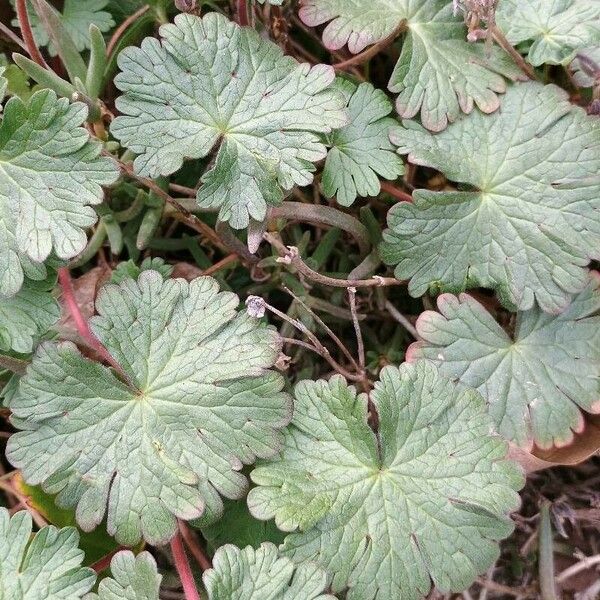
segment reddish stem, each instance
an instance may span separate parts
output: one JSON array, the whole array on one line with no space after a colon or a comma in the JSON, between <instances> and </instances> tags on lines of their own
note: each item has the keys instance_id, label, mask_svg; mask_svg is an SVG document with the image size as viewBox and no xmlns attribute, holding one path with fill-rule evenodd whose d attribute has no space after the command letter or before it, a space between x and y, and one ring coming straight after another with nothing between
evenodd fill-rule
<instances>
[{"instance_id":1,"label":"reddish stem","mask_svg":"<svg viewBox=\"0 0 600 600\"><path fill-rule=\"evenodd\" d=\"M33 31L31 27L27 10L26 0L16 0L15 7L20 29L28 52L32 60L42 67L48 69L48 65L41 54L34 39Z\"/></svg>"},{"instance_id":2,"label":"reddish stem","mask_svg":"<svg viewBox=\"0 0 600 600\"><path fill-rule=\"evenodd\" d=\"M200 598L185 550L182 541L179 530L172 540L170 544L175 566L179 575L182 585L186 600L200 600Z\"/></svg>"},{"instance_id":3,"label":"reddish stem","mask_svg":"<svg viewBox=\"0 0 600 600\"><path fill-rule=\"evenodd\" d=\"M250 23L248 11L248 4L247 0L237 0L237 12L238 22L240 26L248 26Z\"/></svg>"},{"instance_id":4,"label":"reddish stem","mask_svg":"<svg viewBox=\"0 0 600 600\"><path fill-rule=\"evenodd\" d=\"M58 270L58 276L62 289L64 301L74 321L78 331L82 338L99 354L102 359L113 367L121 376L125 381L129 382L127 377L122 368L92 332L77 303L70 273L68 268L63 267Z\"/></svg>"},{"instance_id":5,"label":"reddish stem","mask_svg":"<svg viewBox=\"0 0 600 600\"><path fill-rule=\"evenodd\" d=\"M145 5L122 22L120 26L116 29L109 42L106 52L107 56L110 57L117 44L121 37L130 25L143 15L150 9L150 5Z\"/></svg>"},{"instance_id":6,"label":"reddish stem","mask_svg":"<svg viewBox=\"0 0 600 600\"><path fill-rule=\"evenodd\" d=\"M179 524L179 529L184 542L203 572L213 567L212 566L211 561L200 546L196 538L190 528L185 523L180 521Z\"/></svg>"},{"instance_id":7,"label":"reddish stem","mask_svg":"<svg viewBox=\"0 0 600 600\"><path fill-rule=\"evenodd\" d=\"M412 203L413 200L411 195L397 188L391 184L384 181L380 181L382 191L387 193L399 200Z\"/></svg>"},{"instance_id":8,"label":"reddish stem","mask_svg":"<svg viewBox=\"0 0 600 600\"><path fill-rule=\"evenodd\" d=\"M111 552L97 561L90 566L98 574L104 571L109 568L111 562L116 553L123 549L123 547L119 547L119 548Z\"/></svg>"}]
</instances>

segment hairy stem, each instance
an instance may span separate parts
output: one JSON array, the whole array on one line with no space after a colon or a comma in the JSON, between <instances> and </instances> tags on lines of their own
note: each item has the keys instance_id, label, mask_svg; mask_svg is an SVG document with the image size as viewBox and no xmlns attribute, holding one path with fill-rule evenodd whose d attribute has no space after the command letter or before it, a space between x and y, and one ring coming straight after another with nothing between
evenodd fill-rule
<instances>
[{"instance_id":1,"label":"hairy stem","mask_svg":"<svg viewBox=\"0 0 600 600\"><path fill-rule=\"evenodd\" d=\"M550 510L551 503L545 499L541 506L540 514L539 535L539 579L541 598L544 600L557 600L555 581L554 558L554 550Z\"/></svg>"},{"instance_id":2,"label":"hairy stem","mask_svg":"<svg viewBox=\"0 0 600 600\"><path fill-rule=\"evenodd\" d=\"M39 50L35 41L28 14L26 0L16 0L15 7L19 24L25 45L32 60L45 69L50 69Z\"/></svg>"},{"instance_id":3,"label":"hairy stem","mask_svg":"<svg viewBox=\"0 0 600 600\"><path fill-rule=\"evenodd\" d=\"M0 32L6 37L27 52L29 51L26 45L23 40L19 37L8 27L4 23L0 22Z\"/></svg>"},{"instance_id":4,"label":"hairy stem","mask_svg":"<svg viewBox=\"0 0 600 600\"><path fill-rule=\"evenodd\" d=\"M181 520L179 523L179 529L182 539L201 569L205 571L213 567L210 560L201 547L189 526Z\"/></svg>"},{"instance_id":5,"label":"hairy stem","mask_svg":"<svg viewBox=\"0 0 600 600\"><path fill-rule=\"evenodd\" d=\"M200 600L200 598L185 550L182 541L181 533L179 531L171 541L170 546L175 566L180 578L186 600Z\"/></svg>"},{"instance_id":6,"label":"hairy stem","mask_svg":"<svg viewBox=\"0 0 600 600\"><path fill-rule=\"evenodd\" d=\"M250 26L250 20L248 10L248 0L237 0L237 19L240 26Z\"/></svg>"}]
</instances>

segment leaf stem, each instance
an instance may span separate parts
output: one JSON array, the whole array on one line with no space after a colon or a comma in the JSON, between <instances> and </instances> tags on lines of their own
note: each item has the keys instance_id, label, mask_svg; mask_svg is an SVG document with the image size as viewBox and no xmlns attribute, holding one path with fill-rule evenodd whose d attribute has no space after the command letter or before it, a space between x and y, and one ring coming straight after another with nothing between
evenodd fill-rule
<instances>
[{"instance_id":1,"label":"leaf stem","mask_svg":"<svg viewBox=\"0 0 600 600\"><path fill-rule=\"evenodd\" d=\"M20 375L24 374L29 363L26 361L12 357L4 355L0 355L0 368L6 369L16 374Z\"/></svg>"},{"instance_id":2,"label":"leaf stem","mask_svg":"<svg viewBox=\"0 0 600 600\"><path fill-rule=\"evenodd\" d=\"M210 560L201 547L190 528L187 524L182 521L179 521L179 529L181 536L187 547L202 570L205 571L213 567Z\"/></svg>"},{"instance_id":3,"label":"leaf stem","mask_svg":"<svg viewBox=\"0 0 600 600\"><path fill-rule=\"evenodd\" d=\"M149 10L150 6L146 4L123 21L113 34L108 44L106 51L107 57L110 57L121 37L130 25L143 15Z\"/></svg>"},{"instance_id":4,"label":"leaf stem","mask_svg":"<svg viewBox=\"0 0 600 600\"><path fill-rule=\"evenodd\" d=\"M116 360L112 356L93 333L90 328L78 305L75 294L69 269L65 267L58 269L58 277L60 282L65 303L80 335L92 349L96 351L104 361L114 368L117 373L131 386L130 380Z\"/></svg>"},{"instance_id":5,"label":"leaf stem","mask_svg":"<svg viewBox=\"0 0 600 600\"><path fill-rule=\"evenodd\" d=\"M389 300L385 300L385 308L394 319L406 329L415 340L420 340L421 338L413 324L401 313L397 310L393 304Z\"/></svg>"},{"instance_id":6,"label":"leaf stem","mask_svg":"<svg viewBox=\"0 0 600 600\"><path fill-rule=\"evenodd\" d=\"M237 0L237 18L239 26L250 26L250 21L248 11L248 0Z\"/></svg>"},{"instance_id":7,"label":"leaf stem","mask_svg":"<svg viewBox=\"0 0 600 600\"><path fill-rule=\"evenodd\" d=\"M488 28L494 39L502 49L509 54L517 65L527 76L529 79L536 80L538 79L532 66L528 64L520 53L514 48L500 28L494 23L488 25Z\"/></svg>"},{"instance_id":8,"label":"leaf stem","mask_svg":"<svg viewBox=\"0 0 600 600\"><path fill-rule=\"evenodd\" d=\"M399 189L390 183L388 182L380 181L381 190L387 193L397 199L401 201L408 202L413 202L412 195Z\"/></svg>"},{"instance_id":9,"label":"leaf stem","mask_svg":"<svg viewBox=\"0 0 600 600\"><path fill-rule=\"evenodd\" d=\"M348 291L350 309L357 342L357 350L360 367L364 370L365 366L365 354L364 343L358 317L356 302L356 287L350 287L346 290Z\"/></svg>"},{"instance_id":10,"label":"leaf stem","mask_svg":"<svg viewBox=\"0 0 600 600\"><path fill-rule=\"evenodd\" d=\"M35 41L28 14L26 0L16 0L15 7L20 28L27 51L33 61L45 69L50 69L39 50Z\"/></svg>"},{"instance_id":11,"label":"leaf stem","mask_svg":"<svg viewBox=\"0 0 600 600\"><path fill-rule=\"evenodd\" d=\"M333 64L333 68L337 70L343 70L350 67L362 64L366 62L393 43L397 36L406 29L406 20L402 20L394 30L385 38L364 51L344 61Z\"/></svg>"},{"instance_id":12,"label":"leaf stem","mask_svg":"<svg viewBox=\"0 0 600 600\"><path fill-rule=\"evenodd\" d=\"M371 244L367 228L356 218L332 207L301 202L295 202L287 201L271 209L270 218L276 219L278 218L293 219L318 225L325 225L342 229L354 237L359 247L360 252L363 256L368 254Z\"/></svg>"},{"instance_id":13,"label":"leaf stem","mask_svg":"<svg viewBox=\"0 0 600 600\"><path fill-rule=\"evenodd\" d=\"M178 531L171 541L170 545L175 566L179 575L185 596L186 600L200 600L193 575L190 566L182 541L181 533Z\"/></svg>"},{"instance_id":14,"label":"leaf stem","mask_svg":"<svg viewBox=\"0 0 600 600\"><path fill-rule=\"evenodd\" d=\"M284 264L293 266L300 274L317 283L328 286L342 288L357 287L381 287L401 285L406 282L393 278L378 276L374 276L369 279L361 280L338 279L322 275L312 269L301 259L297 248L293 246L286 247L275 235L268 232L263 235L264 239L274 247L280 255L279 262Z\"/></svg>"},{"instance_id":15,"label":"leaf stem","mask_svg":"<svg viewBox=\"0 0 600 600\"><path fill-rule=\"evenodd\" d=\"M550 508L551 504L548 500L544 500L541 505L539 531L539 576L540 592L542 600L557 600L556 587L555 588L554 551L552 529L550 513Z\"/></svg>"},{"instance_id":16,"label":"leaf stem","mask_svg":"<svg viewBox=\"0 0 600 600\"><path fill-rule=\"evenodd\" d=\"M15 43L28 53L28 49L23 40L18 36L8 27L4 23L0 22L0 32L4 34L8 39Z\"/></svg>"}]
</instances>

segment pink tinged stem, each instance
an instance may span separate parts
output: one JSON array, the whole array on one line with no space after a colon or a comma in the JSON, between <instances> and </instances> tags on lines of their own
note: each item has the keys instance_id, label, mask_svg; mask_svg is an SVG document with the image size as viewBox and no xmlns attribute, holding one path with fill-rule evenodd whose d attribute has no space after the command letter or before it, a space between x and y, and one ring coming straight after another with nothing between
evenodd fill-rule
<instances>
[{"instance_id":1,"label":"pink tinged stem","mask_svg":"<svg viewBox=\"0 0 600 600\"><path fill-rule=\"evenodd\" d=\"M77 303L70 273L68 268L59 268L58 275L62 290L64 301L74 321L78 331L81 336L88 344L103 360L114 368L125 381L129 381L122 368L92 332Z\"/></svg>"},{"instance_id":2,"label":"pink tinged stem","mask_svg":"<svg viewBox=\"0 0 600 600\"><path fill-rule=\"evenodd\" d=\"M171 549L175 565L181 581L186 600L200 600L200 598L185 550L179 530L170 543Z\"/></svg>"},{"instance_id":3,"label":"pink tinged stem","mask_svg":"<svg viewBox=\"0 0 600 600\"><path fill-rule=\"evenodd\" d=\"M238 22L240 26L247 26L251 23L249 21L248 8L248 4L247 0L237 0L237 10Z\"/></svg>"}]
</instances>

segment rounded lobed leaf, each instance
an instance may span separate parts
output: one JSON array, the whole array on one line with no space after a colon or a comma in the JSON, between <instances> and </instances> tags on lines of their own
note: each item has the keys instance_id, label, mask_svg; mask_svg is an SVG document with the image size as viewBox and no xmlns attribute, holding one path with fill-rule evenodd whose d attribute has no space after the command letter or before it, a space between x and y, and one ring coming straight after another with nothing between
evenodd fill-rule
<instances>
[{"instance_id":1,"label":"rounded lobed leaf","mask_svg":"<svg viewBox=\"0 0 600 600\"><path fill-rule=\"evenodd\" d=\"M157 271L143 271L136 281L128 278L119 285L106 285L100 292L95 306L99 314L90 321L94 333L122 368L129 381L121 382L108 368L84 358L71 343L45 343L39 347L16 395L10 398L13 424L22 430L11 437L7 450L9 461L22 470L25 481L56 495L59 506L76 507L77 522L85 532L94 529L106 515L108 532L121 544L134 545L142 537L152 544L166 543L176 531L176 519L216 518L223 510L219 494L233 499L245 495L247 480L239 471L258 457L269 457L281 447L281 430L291 418L291 400L282 391L283 377L269 370L279 355L280 341L277 332L236 309L239 301L235 293L219 292L216 280L203 276L188 283L181 279L165 281Z\"/></svg>"},{"instance_id":2,"label":"rounded lobed leaf","mask_svg":"<svg viewBox=\"0 0 600 600\"><path fill-rule=\"evenodd\" d=\"M323 41L327 48L338 49L347 44L350 52L357 53L369 45L383 40L400 27L406 29L401 53L390 80L388 89L398 95L396 106L401 117L411 118L419 114L424 127L434 131L442 130L463 112L470 113L475 105L484 112L491 113L500 106L498 95L506 90L505 77L514 80L522 78L522 74L507 55L497 47L486 52L483 44L466 42L466 28L461 19L452 13L452 4L446 0L428 0L417 2L413 0L301 0L300 18L308 25L316 26L328 23L323 32Z\"/></svg>"},{"instance_id":3,"label":"rounded lobed leaf","mask_svg":"<svg viewBox=\"0 0 600 600\"><path fill-rule=\"evenodd\" d=\"M32 520L30 514L25 511L18 512L11 517L7 509L1 506L0 511L0 598L14 600L79 600L93 587L97 576L92 569L80 567L84 557L83 551L78 548L79 535L76 529L72 527L58 529L53 526L44 527L32 537Z\"/></svg>"},{"instance_id":4,"label":"rounded lobed leaf","mask_svg":"<svg viewBox=\"0 0 600 600\"><path fill-rule=\"evenodd\" d=\"M38 339L47 332L58 320L60 316L60 309L56 300L52 295L50 289L55 281L53 276L49 282L34 282L27 279L22 288L14 296L7 298L0 297L0 351L4 352L13 351L19 353L30 353Z\"/></svg>"},{"instance_id":5,"label":"rounded lobed leaf","mask_svg":"<svg viewBox=\"0 0 600 600\"><path fill-rule=\"evenodd\" d=\"M159 590L162 577L158 572L156 562L152 555L146 551L139 553L136 557L131 551L120 551L111 559L111 577L104 578L99 584L97 593L88 594L84 600L159 600Z\"/></svg>"},{"instance_id":6,"label":"rounded lobed leaf","mask_svg":"<svg viewBox=\"0 0 600 600\"><path fill-rule=\"evenodd\" d=\"M545 64L568 64L574 57L577 51L591 47L600 43L600 0L561 0L551 2L547 0L503 0L498 5L496 16L498 22L510 43L517 44L529 41L533 42L527 51L527 60L536 67Z\"/></svg>"},{"instance_id":7,"label":"rounded lobed leaf","mask_svg":"<svg viewBox=\"0 0 600 600\"><path fill-rule=\"evenodd\" d=\"M524 480L516 465L506 460L507 444L491 434L492 424L479 394L442 378L432 364L423 360L417 364L384 368L371 396L379 417L379 432L374 434L367 422L367 399L337 375L329 381L301 382L295 388L295 412L280 455L259 465L250 475L257 486L249 492L248 501L251 512L260 519L274 518L277 525L286 531L300 530L287 537L282 551L295 561L313 560L333 575L333 592L339 592L348 587L347 600L372 600L376 598L418 599L427 595L433 582L441 592L462 590L499 557L497 541L509 535L513 528L507 513L518 506L518 491Z\"/></svg>"},{"instance_id":8,"label":"rounded lobed leaf","mask_svg":"<svg viewBox=\"0 0 600 600\"><path fill-rule=\"evenodd\" d=\"M263 543L257 550L248 545L244 549L228 544L218 549L213 558L213 568L203 573L203 580L210 600L335 600L334 596L323 593L327 586L327 574L313 563L307 562L295 566L289 558L280 556L276 546L270 543Z\"/></svg>"},{"instance_id":9,"label":"rounded lobed leaf","mask_svg":"<svg viewBox=\"0 0 600 600\"><path fill-rule=\"evenodd\" d=\"M394 151L394 147L389 140L390 127L398 124L396 120L388 116L392 110L392 105L385 93L366 82L356 86L350 82L342 80L337 85L345 91L350 124L332 133L328 138L329 149L322 176L322 184L325 195L329 198L336 196L337 202L344 206L350 206L358 196L377 196L381 189L378 175L392 181L404 172L402 160Z\"/></svg>"},{"instance_id":10,"label":"rounded lobed leaf","mask_svg":"<svg viewBox=\"0 0 600 600\"><path fill-rule=\"evenodd\" d=\"M100 156L101 144L92 140L83 125L87 116L87 107L81 103L70 104L66 98L59 99L52 90L42 90L35 93L26 103L17 97L12 97L6 104L0 130L0 295L12 296L22 287L24 275L34 279L42 279L46 276L41 264L53 252L61 259L72 258L84 249L87 242L85 229L97 222L96 214L91 205L100 203L103 196L102 185L110 185L117 180L119 173L114 161Z\"/></svg>"},{"instance_id":11,"label":"rounded lobed leaf","mask_svg":"<svg viewBox=\"0 0 600 600\"><path fill-rule=\"evenodd\" d=\"M405 122L404 127L393 130L391 139L411 162L436 168L451 180L469 186L462 191L440 191L417 190L413 195L414 203L398 203L388 214L389 229L385 231L380 251L385 263L396 265L397 279L410 279L409 290L413 296L420 296L428 290L455 292L481 286L494 289L507 307L527 310L538 304L544 311L556 313L569 304L572 295L582 290L588 282L587 263L600 257L600 122L571 105L566 94L557 88L531 82L510 87L504 98L502 111L488 117L479 113L461 118L444 132L433 135L415 123Z\"/></svg>"},{"instance_id":12,"label":"rounded lobed leaf","mask_svg":"<svg viewBox=\"0 0 600 600\"><path fill-rule=\"evenodd\" d=\"M283 54L277 45L260 37L254 29L240 27L215 11L201 18L187 14L177 15L175 23L161 26L162 43L154 38L146 38L140 48L128 48L119 55L120 72L114 83L124 93L116 102L121 115L112 124L111 131L123 144L139 155L133 163L137 173L153 177L170 174L181 168L184 158L204 158L219 143L215 164L204 176L197 198L200 207L219 209L219 218L238 229L246 228L251 220L263 221L268 205L277 205L294 185L308 185L313 179L314 163L326 156L326 148L318 134L327 133L347 123L343 96L331 87L335 72L331 66L301 64Z\"/></svg>"},{"instance_id":13,"label":"rounded lobed leaf","mask_svg":"<svg viewBox=\"0 0 600 600\"><path fill-rule=\"evenodd\" d=\"M521 446L531 446L534 441L541 448L568 444L573 438L573 432L581 431L584 425L582 411L600 413L600 275L595 274L585 290L575 296L571 304L559 315L545 314L537 308L518 313L514 335L509 336L483 306L466 293L457 298L446 293L438 298L439 313L428 311L422 314L417 322L417 329L423 341L414 343L407 352L407 359L427 358L436 362L442 374L478 390L487 401L489 411L500 434Z\"/></svg>"}]
</instances>

